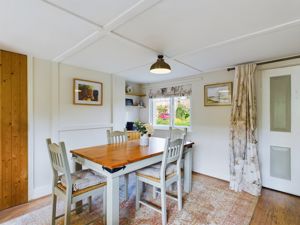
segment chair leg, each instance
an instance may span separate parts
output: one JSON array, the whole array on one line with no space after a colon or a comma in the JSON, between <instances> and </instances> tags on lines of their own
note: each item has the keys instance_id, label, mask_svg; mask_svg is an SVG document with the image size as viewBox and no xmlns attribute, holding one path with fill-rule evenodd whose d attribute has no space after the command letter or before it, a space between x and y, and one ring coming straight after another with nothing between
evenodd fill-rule
<instances>
[{"instance_id":1,"label":"chair leg","mask_svg":"<svg viewBox=\"0 0 300 225\"><path fill-rule=\"evenodd\" d=\"M157 193L157 189L154 185L153 187L153 199L156 199Z\"/></svg>"},{"instance_id":2,"label":"chair leg","mask_svg":"<svg viewBox=\"0 0 300 225\"><path fill-rule=\"evenodd\" d=\"M181 210L182 208L182 187L181 180L181 176L179 176L177 182L177 188L178 192L177 196L178 200L177 198L178 202L178 210Z\"/></svg>"},{"instance_id":3,"label":"chair leg","mask_svg":"<svg viewBox=\"0 0 300 225\"><path fill-rule=\"evenodd\" d=\"M103 224L106 224L106 197L107 193L106 192L106 187L103 192Z\"/></svg>"},{"instance_id":4,"label":"chair leg","mask_svg":"<svg viewBox=\"0 0 300 225\"><path fill-rule=\"evenodd\" d=\"M141 194L142 190L142 187L143 183L137 178L136 187L136 210L138 210L140 206L140 201L139 203Z\"/></svg>"},{"instance_id":5,"label":"chair leg","mask_svg":"<svg viewBox=\"0 0 300 225\"><path fill-rule=\"evenodd\" d=\"M55 225L56 211L57 197L53 192L52 197L52 214L51 219L52 217L51 224L54 225Z\"/></svg>"},{"instance_id":6,"label":"chair leg","mask_svg":"<svg viewBox=\"0 0 300 225\"><path fill-rule=\"evenodd\" d=\"M166 225L167 223L167 213L166 198L166 188L164 183L161 189L161 202L162 218L162 225Z\"/></svg>"},{"instance_id":7,"label":"chair leg","mask_svg":"<svg viewBox=\"0 0 300 225\"><path fill-rule=\"evenodd\" d=\"M89 196L88 199L89 211L91 214L92 210L92 196Z\"/></svg>"},{"instance_id":8,"label":"chair leg","mask_svg":"<svg viewBox=\"0 0 300 225\"><path fill-rule=\"evenodd\" d=\"M124 176L125 182L125 199L127 202L128 198L128 192L129 178L129 174L125 174Z\"/></svg>"},{"instance_id":9,"label":"chair leg","mask_svg":"<svg viewBox=\"0 0 300 225\"><path fill-rule=\"evenodd\" d=\"M71 196L67 196L65 204L65 218L64 225L70 225L71 223Z\"/></svg>"}]
</instances>

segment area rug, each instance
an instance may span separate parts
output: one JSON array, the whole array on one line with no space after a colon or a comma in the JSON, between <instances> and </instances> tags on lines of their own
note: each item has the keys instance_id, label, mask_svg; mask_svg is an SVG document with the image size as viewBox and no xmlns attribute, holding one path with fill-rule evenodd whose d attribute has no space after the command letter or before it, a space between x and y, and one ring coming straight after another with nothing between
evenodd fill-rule
<instances>
[{"instance_id":1,"label":"area rug","mask_svg":"<svg viewBox=\"0 0 300 225\"><path fill-rule=\"evenodd\" d=\"M257 203L257 198L246 193L237 193L229 190L228 183L215 179L204 176L197 175L193 175L193 181L192 192L188 194L184 194L183 201L183 209L178 212L177 207L177 202L167 198L168 220L168 224L177 225L248 225L250 221ZM137 212L135 209L135 174L130 174L129 190L130 190L128 202L124 200L124 187L122 177L120 180L121 185L120 198L120 225L130 224L137 225L157 225L161 224L161 215L148 207L142 206ZM50 225L51 206L49 205L7 222L3 225ZM71 218L72 224L79 225L87 224L102 225L102 198L101 196L93 198L93 212L89 213L88 209L84 209L82 213L78 214L72 213ZM154 201L152 198L152 189L146 185L143 198L158 205L160 204L159 195ZM63 213L63 202L59 201L58 206L58 215ZM63 217L57 220L55 224L63 225Z\"/></svg>"}]
</instances>

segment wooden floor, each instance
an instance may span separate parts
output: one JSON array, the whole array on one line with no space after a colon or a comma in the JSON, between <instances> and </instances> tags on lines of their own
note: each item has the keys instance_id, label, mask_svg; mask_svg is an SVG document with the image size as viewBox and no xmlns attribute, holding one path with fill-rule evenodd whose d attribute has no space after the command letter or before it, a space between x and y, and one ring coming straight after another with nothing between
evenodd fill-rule
<instances>
[{"instance_id":1,"label":"wooden floor","mask_svg":"<svg viewBox=\"0 0 300 225\"><path fill-rule=\"evenodd\" d=\"M253 216L250 225L300 225L300 197L298 197L264 188L260 197ZM38 199L26 204L8 209L0 212L0 224L13 218L18 217L24 214L28 213L37 209L45 206L51 203L49 195L40 199Z\"/></svg>"},{"instance_id":2,"label":"wooden floor","mask_svg":"<svg viewBox=\"0 0 300 225\"><path fill-rule=\"evenodd\" d=\"M251 225L300 225L300 197L298 197L287 194L264 188L260 197L250 224Z\"/></svg>"}]
</instances>

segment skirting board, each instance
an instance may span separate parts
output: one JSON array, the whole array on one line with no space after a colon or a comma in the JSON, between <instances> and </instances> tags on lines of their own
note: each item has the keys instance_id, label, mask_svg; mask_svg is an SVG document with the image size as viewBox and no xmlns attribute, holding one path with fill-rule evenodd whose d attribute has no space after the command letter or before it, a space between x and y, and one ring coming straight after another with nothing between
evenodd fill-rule
<instances>
[{"instance_id":1,"label":"skirting board","mask_svg":"<svg viewBox=\"0 0 300 225\"><path fill-rule=\"evenodd\" d=\"M52 190L51 189L51 185L47 185L39 187L33 189L32 195L30 196L29 197L29 201L32 200L34 200L45 196L51 194Z\"/></svg>"}]
</instances>

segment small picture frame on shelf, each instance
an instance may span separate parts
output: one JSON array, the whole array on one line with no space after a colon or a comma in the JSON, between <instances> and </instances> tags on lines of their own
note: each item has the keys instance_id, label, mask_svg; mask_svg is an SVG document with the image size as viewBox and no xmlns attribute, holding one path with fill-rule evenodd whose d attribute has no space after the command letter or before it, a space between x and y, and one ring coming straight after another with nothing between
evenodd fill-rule
<instances>
[{"instance_id":1,"label":"small picture frame on shelf","mask_svg":"<svg viewBox=\"0 0 300 225\"><path fill-rule=\"evenodd\" d=\"M128 106L133 106L133 99L126 98L125 101L125 105Z\"/></svg>"}]
</instances>

